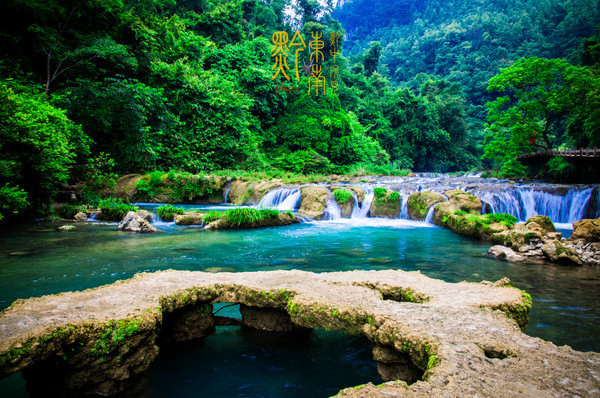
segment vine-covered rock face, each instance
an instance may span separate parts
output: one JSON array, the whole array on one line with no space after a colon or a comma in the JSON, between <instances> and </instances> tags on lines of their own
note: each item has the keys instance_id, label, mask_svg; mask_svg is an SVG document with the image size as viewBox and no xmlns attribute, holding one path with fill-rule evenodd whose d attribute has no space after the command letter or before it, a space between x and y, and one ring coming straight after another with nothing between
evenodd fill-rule
<instances>
[{"instance_id":1,"label":"vine-covered rock face","mask_svg":"<svg viewBox=\"0 0 600 398\"><path fill-rule=\"evenodd\" d=\"M408 210L409 218L415 220L425 220L430 207L437 203L445 201L445 198L441 194L427 191L422 191L411 194L408 199Z\"/></svg>"},{"instance_id":2,"label":"vine-covered rock face","mask_svg":"<svg viewBox=\"0 0 600 398\"><path fill-rule=\"evenodd\" d=\"M400 193L383 188L374 188L374 198L371 204L369 216L373 217L398 218L401 208L401 199L399 194Z\"/></svg>"},{"instance_id":3,"label":"vine-covered rock face","mask_svg":"<svg viewBox=\"0 0 600 398\"><path fill-rule=\"evenodd\" d=\"M320 186L309 186L301 188L301 204L297 214L302 217L307 217L316 220L322 219L327 206L326 200L332 197L332 193L324 187Z\"/></svg>"},{"instance_id":4,"label":"vine-covered rock face","mask_svg":"<svg viewBox=\"0 0 600 398\"><path fill-rule=\"evenodd\" d=\"M73 396L114 395L129 388L128 382L147 370L158 353L157 344L201 338L214 330L213 303L236 303L242 306L242 326L286 334L320 328L367 336L375 344L374 357L383 378L398 380L375 387L368 385L342 391L339 396L368 396L399 395L411 397L432 396L496 396L498 391L510 391L511 396L544 396L585 395L600 388L600 383L594 375L600 373L600 354L578 352L522 334L531 305L530 295L510 287L509 281L453 284L431 279L419 273L392 270L325 273L312 273L295 270L245 273L213 273L182 271L167 271L136 275L132 279L92 289L18 301L0 313L0 378L24 369L27 382L39 386L50 371L54 382ZM408 390L405 383L413 383Z\"/></svg>"}]
</instances>

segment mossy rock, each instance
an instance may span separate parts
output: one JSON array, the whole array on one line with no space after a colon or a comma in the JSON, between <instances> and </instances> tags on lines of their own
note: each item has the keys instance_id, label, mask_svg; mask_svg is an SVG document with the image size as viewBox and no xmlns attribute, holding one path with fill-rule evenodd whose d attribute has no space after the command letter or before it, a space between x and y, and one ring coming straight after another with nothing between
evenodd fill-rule
<instances>
[{"instance_id":1,"label":"mossy rock","mask_svg":"<svg viewBox=\"0 0 600 398\"><path fill-rule=\"evenodd\" d=\"M505 223L499 222L490 222L486 216L487 215L465 214L455 214L457 213L444 217L442 220L442 225L463 236L486 241L491 240L495 242L492 237L509 230L509 227Z\"/></svg>"},{"instance_id":2,"label":"mossy rock","mask_svg":"<svg viewBox=\"0 0 600 398\"><path fill-rule=\"evenodd\" d=\"M427 191L422 191L411 194L408 199L408 210L409 218L415 220L425 220L430 207L437 203L445 201L445 198L441 194Z\"/></svg>"},{"instance_id":3,"label":"mossy rock","mask_svg":"<svg viewBox=\"0 0 600 398\"><path fill-rule=\"evenodd\" d=\"M110 190L106 190L106 192L101 192L101 196L111 196L122 199L127 201L131 201L136 194L137 190L136 186L139 181L143 179L143 176L139 174L129 174L121 177L117 179L115 187L111 188Z\"/></svg>"},{"instance_id":4,"label":"mossy rock","mask_svg":"<svg viewBox=\"0 0 600 398\"><path fill-rule=\"evenodd\" d=\"M399 193L397 192L381 188L375 188L375 197L371 204L370 211L370 216L375 217L392 218L390 219L398 218L401 208L401 201Z\"/></svg>"},{"instance_id":5,"label":"mossy rock","mask_svg":"<svg viewBox=\"0 0 600 398\"><path fill-rule=\"evenodd\" d=\"M354 201L353 192L349 189L344 188L340 187L336 187L333 191L334 197L336 201L340 207L342 216L344 218L350 218L354 207ZM341 191L342 195L338 195Z\"/></svg>"},{"instance_id":6,"label":"mossy rock","mask_svg":"<svg viewBox=\"0 0 600 398\"><path fill-rule=\"evenodd\" d=\"M528 229L537 231L543 234L551 233L552 232L556 232L556 229L553 223L549 217L541 215L537 215L529 218L525 223Z\"/></svg>"},{"instance_id":7,"label":"mossy rock","mask_svg":"<svg viewBox=\"0 0 600 398\"><path fill-rule=\"evenodd\" d=\"M595 220L591 219L584 219L573 223L574 229L570 239L582 239L589 242L600 242L600 218Z\"/></svg>"},{"instance_id":8,"label":"mossy rock","mask_svg":"<svg viewBox=\"0 0 600 398\"><path fill-rule=\"evenodd\" d=\"M301 187L301 204L297 215L317 220L321 220L327 207L326 200L332 196L331 192L324 187L320 186Z\"/></svg>"},{"instance_id":9,"label":"mossy rock","mask_svg":"<svg viewBox=\"0 0 600 398\"><path fill-rule=\"evenodd\" d=\"M473 195L460 190L453 190L444 192L444 195L447 196L449 201L455 205L462 211L469 213L476 214L481 214L482 208L482 203L480 199Z\"/></svg>"},{"instance_id":10,"label":"mossy rock","mask_svg":"<svg viewBox=\"0 0 600 398\"><path fill-rule=\"evenodd\" d=\"M187 212L181 215L175 215L174 221L176 225L185 225L183 226L192 225L203 225L203 214L195 212Z\"/></svg>"},{"instance_id":11,"label":"mossy rock","mask_svg":"<svg viewBox=\"0 0 600 398\"><path fill-rule=\"evenodd\" d=\"M265 194L274 189L284 185L281 180L263 181L260 182L256 181L245 181L237 179L233 181L231 184L228 196L228 202L238 205L257 204L263 198Z\"/></svg>"},{"instance_id":12,"label":"mossy rock","mask_svg":"<svg viewBox=\"0 0 600 398\"><path fill-rule=\"evenodd\" d=\"M437 204L434 211L434 224L440 226L445 226L443 220L448 217L452 215L456 212L460 210L457 205L450 201L444 201L444 202Z\"/></svg>"},{"instance_id":13,"label":"mossy rock","mask_svg":"<svg viewBox=\"0 0 600 398\"><path fill-rule=\"evenodd\" d=\"M274 217L266 217L257 222L237 224L230 221L225 217L224 217L212 222L205 227L205 230L241 229L262 228L276 226L284 226L299 222L295 216L289 212L283 212Z\"/></svg>"}]
</instances>

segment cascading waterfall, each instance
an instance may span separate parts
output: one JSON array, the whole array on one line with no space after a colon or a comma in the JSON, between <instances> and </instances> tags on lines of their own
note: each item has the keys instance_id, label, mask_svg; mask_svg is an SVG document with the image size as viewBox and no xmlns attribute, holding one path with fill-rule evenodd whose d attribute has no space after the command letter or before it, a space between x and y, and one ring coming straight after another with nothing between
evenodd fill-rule
<instances>
[{"instance_id":1,"label":"cascading waterfall","mask_svg":"<svg viewBox=\"0 0 600 398\"><path fill-rule=\"evenodd\" d=\"M399 218L402 219L409 219L408 210L408 199L410 195L408 194L401 194L401 201Z\"/></svg>"},{"instance_id":2,"label":"cascading waterfall","mask_svg":"<svg viewBox=\"0 0 600 398\"><path fill-rule=\"evenodd\" d=\"M301 200L301 194L299 189L285 188L277 188L267 193L261 200L258 205L259 208L270 208L282 211L293 211L299 208Z\"/></svg>"},{"instance_id":3,"label":"cascading waterfall","mask_svg":"<svg viewBox=\"0 0 600 398\"><path fill-rule=\"evenodd\" d=\"M224 196L223 203L227 203L228 199L228 195L230 191L232 183L232 181L228 181L225 188L224 192Z\"/></svg>"},{"instance_id":4,"label":"cascading waterfall","mask_svg":"<svg viewBox=\"0 0 600 398\"><path fill-rule=\"evenodd\" d=\"M437 203L433 205L432 205L429 209L425 219L425 223L433 224L434 212Z\"/></svg>"},{"instance_id":5,"label":"cascading waterfall","mask_svg":"<svg viewBox=\"0 0 600 398\"><path fill-rule=\"evenodd\" d=\"M355 206L352 211L351 218L354 219L367 218L374 196L374 193L372 189L369 190L365 189L365 198L359 208L358 204L358 200L355 201Z\"/></svg>"},{"instance_id":6,"label":"cascading waterfall","mask_svg":"<svg viewBox=\"0 0 600 398\"><path fill-rule=\"evenodd\" d=\"M492 191L474 192L481 200L489 205L492 213L507 213L517 217L520 221L524 221L535 215L544 215L550 217L555 223L571 223L584 218L591 196L592 188L581 189L577 187L572 188L563 196L542 191L536 190L530 187L516 187L502 191Z\"/></svg>"},{"instance_id":7,"label":"cascading waterfall","mask_svg":"<svg viewBox=\"0 0 600 398\"><path fill-rule=\"evenodd\" d=\"M334 198L327 198L326 201L326 208L322 218L324 220L337 220L342 218L341 208L337 202Z\"/></svg>"}]
</instances>

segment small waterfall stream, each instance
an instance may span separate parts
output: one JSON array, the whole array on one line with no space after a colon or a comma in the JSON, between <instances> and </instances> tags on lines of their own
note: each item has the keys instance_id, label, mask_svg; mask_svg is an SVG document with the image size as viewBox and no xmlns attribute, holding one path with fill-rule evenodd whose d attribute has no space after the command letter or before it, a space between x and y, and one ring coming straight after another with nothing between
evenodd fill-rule
<instances>
[{"instance_id":1,"label":"small waterfall stream","mask_svg":"<svg viewBox=\"0 0 600 398\"><path fill-rule=\"evenodd\" d=\"M268 192L260 201L258 205L259 208L270 208L282 211L294 211L299 208L301 200L301 194L299 189L295 188L278 188Z\"/></svg>"},{"instance_id":2,"label":"small waterfall stream","mask_svg":"<svg viewBox=\"0 0 600 398\"><path fill-rule=\"evenodd\" d=\"M327 198L326 201L326 208L322 219L325 220L338 220L342 218L342 214L340 206L334 198Z\"/></svg>"}]
</instances>

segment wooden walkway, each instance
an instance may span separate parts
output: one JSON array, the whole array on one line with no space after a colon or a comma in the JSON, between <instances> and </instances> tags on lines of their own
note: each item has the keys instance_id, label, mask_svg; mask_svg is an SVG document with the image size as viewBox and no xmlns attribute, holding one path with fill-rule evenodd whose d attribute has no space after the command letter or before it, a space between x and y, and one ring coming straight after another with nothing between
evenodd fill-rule
<instances>
[{"instance_id":1,"label":"wooden walkway","mask_svg":"<svg viewBox=\"0 0 600 398\"><path fill-rule=\"evenodd\" d=\"M558 156L566 158L580 159L587 158L600 158L600 148L596 147L594 148L565 149L554 149L550 151L541 151L525 154L518 156L518 160L519 159L538 157L545 157Z\"/></svg>"}]
</instances>

